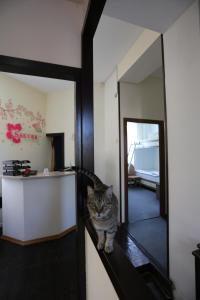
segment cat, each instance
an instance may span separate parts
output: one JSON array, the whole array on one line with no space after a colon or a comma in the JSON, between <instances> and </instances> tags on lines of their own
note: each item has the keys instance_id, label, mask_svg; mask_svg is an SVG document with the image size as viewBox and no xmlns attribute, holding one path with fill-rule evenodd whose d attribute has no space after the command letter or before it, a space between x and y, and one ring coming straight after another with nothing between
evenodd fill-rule
<instances>
[{"instance_id":1,"label":"cat","mask_svg":"<svg viewBox=\"0 0 200 300\"><path fill-rule=\"evenodd\" d=\"M100 250L104 249L106 253L110 253L114 250L113 243L115 235L117 231L117 224L118 204L117 197L114 195L112 186L108 186L102 183L102 181L92 172L85 169L80 169L76 167L72 167L72 169L79 173L86 175L90 179L91 179L95 187L87 186L87 205L91 221L96 231L98 239L97 249Z\"/></svg>"}]
</instances>

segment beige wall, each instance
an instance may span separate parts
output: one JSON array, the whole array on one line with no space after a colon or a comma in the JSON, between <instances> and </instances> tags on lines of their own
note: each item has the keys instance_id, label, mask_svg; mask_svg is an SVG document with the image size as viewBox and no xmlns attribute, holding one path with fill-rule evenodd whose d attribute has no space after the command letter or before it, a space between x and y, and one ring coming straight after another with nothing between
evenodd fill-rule
<instances>
[{"instance_id":1,"label":"beige wall","mask_svg":"<svg viewBox=\"0 0 200 300\"><path fill-rule=\"evenodd\" d=\"M65 148L65 166L74 165L75 163L75 102L74 83L63 91L61 91L48 93L46 96L47 101L46 110L46 133L58 133L64 132Z\"/></svg>"},{"instance_id":2,"label":"beige wall","mask_svg":"<svg viewBox=\"0 0 200 300\"><path fill-rule=\"evenodd\" d=\"M122 210L123 222L124 220L124 200L125 202L124 195L124 126L123 119L126 118L153 119L152 120L164 120L164 108L163 87L163 83L162 79L150 76L142 82L138 84L120 82L120 99L121 133L121 181L122 183L121 188Z\"/></svg>"},{"instance_id":3,"label":"beige wall","mask_svg":"<svg viewBox=\"0 0 200 300\"><path fill-rule=\"evenodd\" d=\"M19 160L28 159L31 161L31 165L32 169L43 170L44 167L48 167L50 159L50 145L45 135L45 131L42 133L38 133L32 128L27 127L32 125L28 123L31 119L23 114L15 118L8 117L5 121L1 118L0 127L0 145L1 149L0 154L0 164L4 160L15 159ZM45 119L46 103L46 98L45 94L15 79L8 77L1 73L0 76L0 98L4 107L9 99L11 99L15 109L18 105L22 105L30 111L32 111L35 115L39 112ZM20 122L24 128L25 132L35 133L41 136L38 143L22 139L21 143L15 144L10 140L6 139L6 124L10 122L15 124Z\"/></svg>"},{"instance_id":4,"label":"beige wall","mask_svg":"<svg viewBox=\"0 0 200 300\"><path fill-rule=\"evenodd\" d=\"M31 161L31 165L32 169L40 170L40 171L49 166L50 160L50 150L51 148L49 142L46 137L44 132L39 134L40 137L39 142L26 141L22 140L22 142L18 144L14 144L11 140L6 139L7 123L19 124L25 124L25 129L23 130L27 133L34 133L38 134L33 128L30 129L27 125L27 121L31 120L22 113L22 117L14 118L8 117L5 121L0 115L0 175L2 172L2 161L11 159L22 160L27 159ZM46 103L46 98L45 94L19 81L9 77L1 73L0 76L0 96L1 106L5 108L5 104L8 103L8 99L12 100L13 106L15 108L19 105L23 105L27 110L31 111L36 115L38 111L45 119ZM0 208L0 225L2 222L2 211ZM0 196L1 194L2 187L0 180Z\"/></svg>"},{"instance_id":5,"label":"beige wall","mask_svg":"<svg viewBox=\"0 0 200 300\"><path fill-rule=\"evenodd\" d=\"M108 275L102 263L91 239L86 229L85 232L85 242L86 264L86 299L89 300L115 300L119 299L112 284Z\"/></svg>"},{"instance_id":6,"label":"beige wall","mask_svg":"<svg viewBox=\"0 0 200 300\"><path fill-rule=\"evenodd\" d=\"M169 233L170 267L170 275L176 287L175 294L177 300L195 300L195 279L194 258L191 252L196 248L196 244L200 241L200 224L199 220L200 210L200 200L199 177L200 162L199 158L200 148L199 130L200 126L200 119L199 115L200 109L199 89L200 83L200 38L199 15L198 1L195 2L176 22L164 35L165 66L166 76L166 98L167 104L168 138L169 172Z\"/></svg>"},{"instance_id":7,"label":"beige wall","mask_svg":"<svg viewBox=\"0 0 200 300\"><path fill-rule=\"evenodd\" d=\"M8 117L5 121L1 115L0 124L0 164L3 160L16 159L20 160L27 159L31 160L31 168L41 171L46 167L50 167L51 151L50 139L46 138L46 133L64 132L65 136L65 165L74 164L75 156L75 144L74 140L75 128L75 116L74 85L73 83L63 91L57 92L52 92L48 94L42 92L25 84L20 81L1 73L0 76L0 98L2 107L4 107L10 98L13 104L14 109L19 105L23 106L28 110L32 112L36 115L39 112L45 120L46 124L42 133L35 132L29 117L24 114L22 116ZM7 123L21 123L23 128L21 132L37 134L40 137L38 142L22 139L20 144L16 144L6 138L7 127Z\"/></svg>"}]
</instances>

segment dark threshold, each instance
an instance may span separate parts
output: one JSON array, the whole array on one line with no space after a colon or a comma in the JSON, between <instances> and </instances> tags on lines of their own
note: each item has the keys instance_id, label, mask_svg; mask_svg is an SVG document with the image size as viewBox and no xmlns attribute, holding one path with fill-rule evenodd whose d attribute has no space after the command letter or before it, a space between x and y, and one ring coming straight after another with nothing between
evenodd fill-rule
<instances>
[{"instance_id":1,"label":"dark threshold","mask_svg":"<svg viewBox=\"0 0 200 300\"><path fill-rule=\"evenodd\" d=\"M58 240L46 242L40 244L28 246L19 246L6 241L0 240L0 299L5 300L70 300L78 299L77 290L77 233L73 232Z\"/></svg>"}]
</instances>

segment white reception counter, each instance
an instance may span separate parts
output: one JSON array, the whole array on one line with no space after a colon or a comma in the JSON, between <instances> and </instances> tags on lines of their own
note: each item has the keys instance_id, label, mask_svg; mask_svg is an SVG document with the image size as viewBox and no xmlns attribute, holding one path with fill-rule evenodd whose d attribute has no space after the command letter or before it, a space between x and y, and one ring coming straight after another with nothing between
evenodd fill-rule
<instances>
[{"instance_id":1,"label":"white reception counter","mask_svg":"<svg viewBox=\"0 0 200 300\"><path fill-rule=\"evenodd\" d=\"M3 239L9 240L24 245L57 238L76 228L76 201L75 178L75 172L51 172L47 177L42 174L28 177L18 176L14 177L10 176L2 176L2 202L3 224Z\"/></svg>"}]
</instances>

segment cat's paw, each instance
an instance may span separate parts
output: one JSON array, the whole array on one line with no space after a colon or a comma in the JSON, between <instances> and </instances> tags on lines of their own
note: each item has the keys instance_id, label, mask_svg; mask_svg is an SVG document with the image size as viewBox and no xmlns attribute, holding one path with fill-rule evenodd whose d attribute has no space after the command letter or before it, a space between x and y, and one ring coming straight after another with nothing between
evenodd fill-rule
<instances>
[{"instance_id":1,"label":"cat's paw","mask_svg":"<svg viewBox=\"0 0 200 300\"><path fill-rule=\"evenodd\" d=\"M104 247L104 242L98 242L97 247L98 250L102 250Z\"/></svg>"},{"instance_id":2,"label":"cat's paw","mask_svg":"<svg viewBox=\"0 0 200 300\"><path fill-rule=\"evenodd\" d=\"M113 246L109 245L105 245L105 249L104 247L105 252L109 254L109 253L113 252L114 249Z\"/></svg>"}]
</instances>

